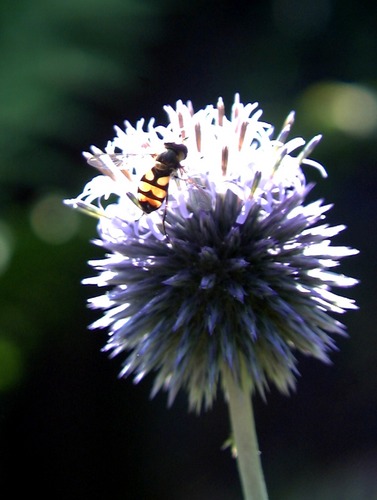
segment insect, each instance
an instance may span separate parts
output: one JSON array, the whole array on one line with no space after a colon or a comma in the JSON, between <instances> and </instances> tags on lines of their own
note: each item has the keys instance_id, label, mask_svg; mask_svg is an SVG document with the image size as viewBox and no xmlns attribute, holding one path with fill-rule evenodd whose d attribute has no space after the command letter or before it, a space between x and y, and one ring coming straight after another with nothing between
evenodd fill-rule
<instances>
[{"instance_id":1,"label":"insect","mask_svg":"<svg viewBox=\"0 0 377 500\"><path fill-rule=\"evenodd\" d=\"M137 194L127 193L130 198L143 212L148 214L160 208L164 201L167 203L169 183L172 177L179 169L183 170L181 163L187 156L188 151L186 146L182 144L170 143L164 143L165 150L156 156L154 165L142 176L138 184ZM98 169L103 173L112 176L111 172L103 165L96 155L87 157L88 163ZM120 168L125 175L130 179L130 174L122 165L122 155L110 155L118 168ZM165 225L166 207L163 222L164 231L166 236Z\"/></svg>"},{"instance_id":2,"label":"insect","mask_svg":"<svg viewBox=\"0 0 377 500\"><path fill-rule=\"evenodd\" d=\"M167 199L169 184L171 177L174 173L183 168L180 162L186 158L187 154L187 148L184 144L164 143L166 150L157 156L154 166L142 176L139 183L137 193L137 200L142 210L148 214L160 208L164 200Z\"/></svg>"}]
</instances>

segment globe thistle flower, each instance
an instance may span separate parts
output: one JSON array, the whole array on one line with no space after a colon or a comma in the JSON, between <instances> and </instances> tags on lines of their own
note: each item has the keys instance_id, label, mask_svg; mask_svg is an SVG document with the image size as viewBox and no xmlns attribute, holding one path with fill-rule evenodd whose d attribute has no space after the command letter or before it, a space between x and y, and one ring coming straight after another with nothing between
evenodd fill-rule
<instances>
[{"instance_id":1,"label":"globe thistle flower","mask_svg":"<svg viewBox=\"0 0 377 500\"><path fill-rule=\"evenodd\" d=\"M356 250L331 244L331 238L346 228L342 225L331 226L324 221L331 204L306 200L314 185L306 182L303 167L312 167L325 178L325 169L309 157L322 136L316 136L307 143L301 138L287 139L294 121L294 113L289 114L280 133L275 134L272 126L262 121L257 103L242 105L237 94L228 119L221 97L216 105L194 112L191 103L177 102L176 108L164 107L170 121L166 127L140 120L135 127L125 121L125 131L115 126L116 136L103 151L95 147L83 156L101 172L85 186L82 194L66 203L98 218L98 239L93 242L107 252L105 258L89 262L97 274L83 283L106 288L106 293L89 300L90 306L105 312L90 328L108 328L109 336L105 351L123 357L122 378L132 374L136 383L149 373L155 373L152 395L164 388L171 405L180 389L187 391L190 409L210 408L215 398L220 377L229 406L234 437L239 453L239 467L245 498L267 498L260 465L249 394L255 390L263 396L272 384L285 394L293 389L298 372L296 354L300 352L326 362L335 346L334 335L345 335L345 327L332 315L356 308L354 301L335 293L333 289L353 286L357 281L334 271L341 258L356 254Z\"/></svg>"},{"instance_id":2,"label":"globe thistle flower","mask_svg":"<svg viewBox=\"0 0 377 500\"><path fill-rule=\"evenodd\" d=\"M203 406L210 407L215 397L220 374L225 366L239 382L244 369L252 388L264 395L271 383L284 393L294 388L297 371L296 351L329 362L329 352L335 348L333 334L345 334L344 326L331 315L355 308L354 301L334 293L333 288L353 286L357 280L333 272L340 259L358 252L343 246L332 246L330 240L346 226L330 226L324 222L326 212L332 207L321 200L305 203L313 185L305 181L303 165L315 168L325 178L326 173L323 167L308 157L321 138L317 136L306 144L302 138L287 140L295 116L291 112L276 138L272 126L260 120L261 114L256 103L243 105L236 94L230 118L226 117L223 101L194 113L191 103L177 102L176 109L166 105L169 125L156 127L152 119L145 130L143 119L134 127L125 121L125 131L115 126L116 136L103 151L93 147L91 153L83 153L87 160L103 173L86 184L82 194L66 203L98 217L99 238L94 242L108 252L104 259L89 262L99 274L83 283L109 288L105 294L90 300L90 307L106 311L90 328L109 328L109 339L105 348L112 356L123 354L124 364L120 376L134 375L136 383L151 371L156 373L152 395L165 388L170 405L181 388L188 392L190 408L199 411ZM166 143L185 144L188 156L179 164L185 171L172 174L166 203L150 213L143 213L137 201L138 184L143 173L154 165L157 153L166 150Z\"/></svg>"}]
</instances>

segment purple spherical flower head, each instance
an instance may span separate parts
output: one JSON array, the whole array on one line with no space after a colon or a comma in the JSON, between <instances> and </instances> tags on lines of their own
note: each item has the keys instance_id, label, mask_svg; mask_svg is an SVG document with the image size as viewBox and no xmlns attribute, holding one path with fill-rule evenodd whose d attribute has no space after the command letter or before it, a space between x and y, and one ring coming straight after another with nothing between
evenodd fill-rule
<instances>
[{"instance_id":1,"label":"purple spherical flower head","mask_svg":"<svg viewBox=\"0 0 377 500\"><path fill-rule=\"evenodd\" d=\"M333 334L345 334L344 326L332 315L356 307L351 299L335 294L333 288L353 286L356 280L334 272L340 258L358 253L347 247L331 245L331 238L344 229L343 225L331 227L324 222L326 212L332 207L320 201L306 202L313 185L307 184L302 168L305 164L316 168L322 176L327 176L323 167L308 157L321 138L316 136L307 145L300 137L287 141L294 118L293 112L289 115L280 133L274 138L274 127L262 121L256 104L242 105L237 94L230 118L226 118L223 101L194 113L191 104L177 103L176 109L165 107L169 120L168 126L155 126L152 120L145 131L143 120L134 128L127 121L125 130L116 127L117 137L102 151L95 148L84 157L103 173L89 182L80 196L66 202L99 218L99 239L94 242L108 252L104 259L90 262L98 275L83 282L108 288L106 294L89 300L91 307L106 311L90 328L109 328L109 338L105 350L114 355L122 354L125 358L121 376L133 374L137 382L150 372L156 373L152 394L163 388L168 391L171 404L180 389L187 390L191 410L211 407L216 394L220 373L224 367L232 372L236 380L241 380L241 370L245 371L252 387L262 394L273 383L283 394L294 388L297 371L295 352L301 352L327 362L330 351L335 348ZM153 189L156 162L162 169L158 154L166 150L166 144L184 144L188 154L167 177L166 196L162 197L161 208L145 214L138 200L140 178L147 172ZM106 202L115 193L117 202Z\"/></svg>"}]
</instances>

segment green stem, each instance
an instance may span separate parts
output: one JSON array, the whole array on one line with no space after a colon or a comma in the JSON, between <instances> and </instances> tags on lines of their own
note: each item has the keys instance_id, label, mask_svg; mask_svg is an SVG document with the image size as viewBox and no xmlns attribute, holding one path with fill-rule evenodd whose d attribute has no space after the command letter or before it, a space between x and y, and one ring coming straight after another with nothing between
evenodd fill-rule
<instances>
[{"instance_id":1,"label":"green stem","mask_svg":"<svg viewBox=\"0 0 377 500\"><path fill-rule=\"evenodd\" d=\"M222 370L222 377L223 385L229 410L233 439L237 452L237 462L244 498L244 500L268 500L267 492L261 464L253 413L250 386L245 380L241 380L241 384L235 380L233 375L227 367Z\"/></svg>"}]
</instances>

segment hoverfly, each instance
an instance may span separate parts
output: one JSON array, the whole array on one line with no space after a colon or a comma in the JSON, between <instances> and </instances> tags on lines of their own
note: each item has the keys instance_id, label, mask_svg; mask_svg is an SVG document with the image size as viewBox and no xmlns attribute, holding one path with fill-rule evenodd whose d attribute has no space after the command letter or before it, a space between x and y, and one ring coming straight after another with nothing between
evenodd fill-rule
<instances>
[{"instance_id":1,"label":"hoverfly","mask_svg":"<svg viewBox=\"0 0 377 500\"><path fill-rule=\"evenodd\" d=\"M132 193L126 193L129 197L144 213L148 214L160 208L165 200L167 204L169 183L172 177L179 169L183 170L181 163L187 156L188 151L186 146L182 144L170 143L164 143L165 150L156 156L154 165L148 170L144 174L139 181L136 196ZM87 163L97 168L103 173L112 177L111 171L99 160L98 155L87 155ZM118 168L131 180L130 172L123 167L123 155L110 155L110 157ZM165 225L166 208L162 225L166 236ZM107 156L104 154L99 156Z\"/></svg>"},{"instance_id":2,"label":"hoverfly","mask_svg":"<svg viewBox=\"0 0 377 500\"><path fill-rule=\"evenodd\" d=\"M142 210L146 213L151 213L159 208L167 197L169 184L172 175L178 170L183 168L180 162L187 157L187 148L184 144L164 143L166 150L157 156L154 166L142 176L139 183L137 193L137 200Z\"/></svg>"}]
</instances>

